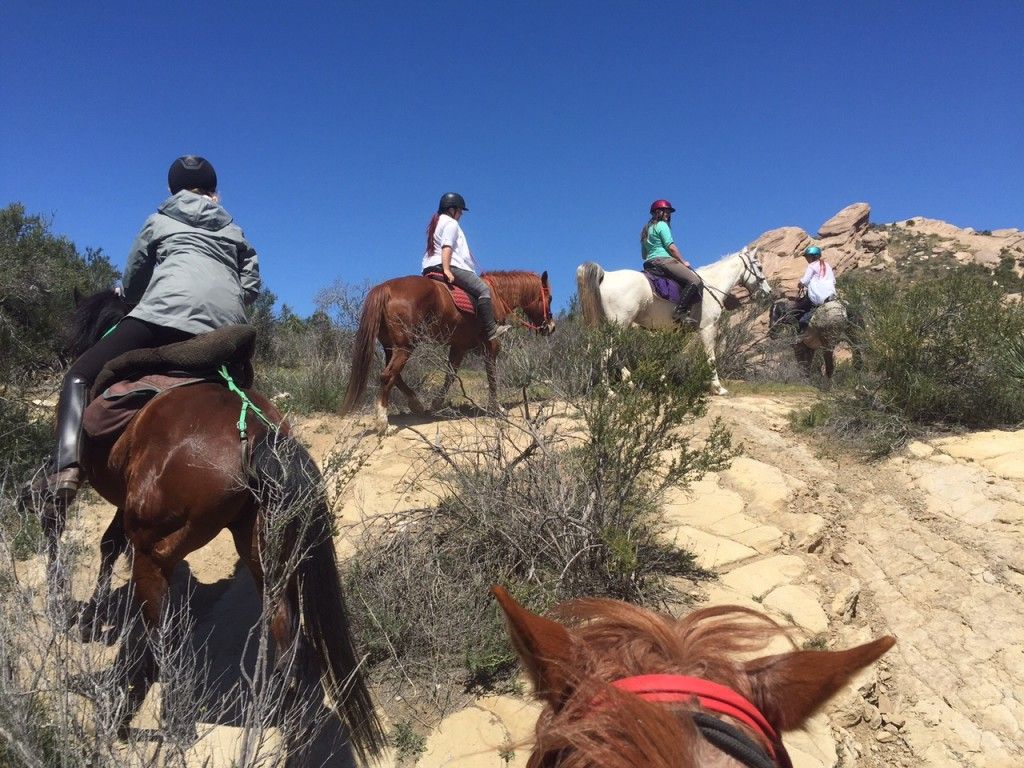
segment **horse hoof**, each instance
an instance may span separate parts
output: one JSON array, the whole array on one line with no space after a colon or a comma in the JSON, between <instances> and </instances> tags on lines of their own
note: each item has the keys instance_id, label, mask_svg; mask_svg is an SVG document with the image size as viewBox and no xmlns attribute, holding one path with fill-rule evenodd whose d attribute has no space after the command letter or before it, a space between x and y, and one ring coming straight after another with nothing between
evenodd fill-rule
<instances>
[{"instance_id":1,"label":"horse hoof","mask_svg":"<svg viewBox=\"0 0 1024 768\"><path fill-rule=\"evenodd\" d=\"M729 395L729 391L725 388L720 386L714 390L714 394L721 396Z\"/></svg>"}]
</instances>

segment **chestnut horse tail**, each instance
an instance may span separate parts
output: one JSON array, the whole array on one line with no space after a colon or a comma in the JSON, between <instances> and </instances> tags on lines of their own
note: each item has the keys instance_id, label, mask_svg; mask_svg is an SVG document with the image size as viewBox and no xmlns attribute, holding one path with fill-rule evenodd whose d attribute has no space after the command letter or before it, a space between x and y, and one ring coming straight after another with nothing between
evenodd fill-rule
<instances>
[{"instance_id":1,"label":"chestnut horse tail","mask_svg":"<svg viewBox=\"0 0 1024 768\"><path fill-rule=\"evenodd\" d=\"M365 300L358 330L354 341L350 374L344 400L340 410L340 415L346 415L355 407L365 391L369 371L373 361L375 347L381 326L386 305L389 298L389 289L385 283L372 288Z\"/></svg>"},{"instance_id":2,"label":"chestnut horse tail","mask_svg":"<svg viewBox=\"0 0 1024 768\"><path fill-rule=\"evenodd\" d=\"M352 747L363 763L380 752L387 741L375 710L349 628L349 623L332 536L332 514L326 502L321 472L307 450L292 437L273 433L255 442L251 459L251 473L255 494L260 504L261 552L270 561L264 564L267 589L273 589L272 567L295 567L294 573L280 575L288 577L288 586L283 592L301 631L295 666L300 675L311 668L318 672L329 703L345 724ZM296 553L301 553L298 564L288 562ZM311 666L310 649L318 664ZM319 700L319 695L312 695L309 700Z\"/></svg>"},{"instance_id":3,"label":"chestnut horse tail","mask_svg":"<svg viewBox=\"0 0 1024 768\"><path fill-rule=\"evenodd\" d=\"M600 286L605 274L601 266L593 262L587 262L577 267L577 276L578 296L585 322L589 325L598 325L607 319L600 295Z\"/></svg>"}]
</instances>

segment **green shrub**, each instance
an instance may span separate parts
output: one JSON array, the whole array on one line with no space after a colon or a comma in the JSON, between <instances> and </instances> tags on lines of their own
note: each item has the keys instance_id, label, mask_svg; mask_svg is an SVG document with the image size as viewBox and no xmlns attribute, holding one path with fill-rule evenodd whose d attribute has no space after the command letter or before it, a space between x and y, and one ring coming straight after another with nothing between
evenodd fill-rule
<instances>
[{"instance_id":1,"label":"green shrub","mask_svg":"<svg viewBox=\"0 0 1024 768\"><path fill-rule=\"evenodd\" d=\"M1024 308L1006 302L1003 289L988 276L964 269L905 288L886 283L862 280L847 281L842 290L855 314L864 319L857 346L863 366L850 372L844 386L833 391L822 410L800 418L812 419L838 435L862 444L870 454L881 455L902 445L915 428L922 425L982 428L1024 422L1024 381L1013 375L1020 363L1019 351L1024 329Z\"/></svg>"},{"instance_id":2,"label":"green shrub","mask_svg":"<svg viewBox=\"0 0 1024 768\"><path fill-rule=\"evenodd\" d=\"M709 577L668 535L661 509L666 491L726 465L733 454L728 433L717 423L696 442L683 428L704 412L711 375L701 349L682 346L679 334L607 327L592 332L576 327L571 345L555 347L555 339L526 342L550 345L547 371L524 363L512 373L521 392L543 381L558 397L542 403L527 402L524 415L472 422L480 431L455 430L444 437L421 435L433 452L432 464L446 466L437 505L376 522L360 541L346 568L346 584L359 634L381 674L393 668L447 690L452 683L492 686L509 677L517 667L499 611L487 592L491 584L504 584L522 603L542 611L561 599L600 594L655 605L672 594L669 577Z\"/></svg>"}]
</instances>

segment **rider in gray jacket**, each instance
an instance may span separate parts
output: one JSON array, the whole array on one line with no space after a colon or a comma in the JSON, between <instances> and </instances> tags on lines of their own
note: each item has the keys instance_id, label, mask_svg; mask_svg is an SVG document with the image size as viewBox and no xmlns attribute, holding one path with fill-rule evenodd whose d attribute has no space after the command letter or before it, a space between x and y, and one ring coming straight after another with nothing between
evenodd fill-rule
<instances>
[{"instance_id":1,"label":"rider in gray jacket","mask_svg":"<svg viewBox=\"0 0 1024 768\"><path fill-rule=\"evenodd\" d=\"M116 327L77 359L66 374L60 393L57 422L58 444L51 473L33 484L31 490L49 503L66 505L75 497L81 480L79 467L82 418L91 385L108 361L126 352L177 342L226 325L246 323L244 305L256 300L260 285L257 255L227 211L219 203L216 174L211 164L201 157L187 156L176 159L168 172L169 197L145 223L130 252L123 277L125 299L136 306Z\"/></svg>"}]
</instances>

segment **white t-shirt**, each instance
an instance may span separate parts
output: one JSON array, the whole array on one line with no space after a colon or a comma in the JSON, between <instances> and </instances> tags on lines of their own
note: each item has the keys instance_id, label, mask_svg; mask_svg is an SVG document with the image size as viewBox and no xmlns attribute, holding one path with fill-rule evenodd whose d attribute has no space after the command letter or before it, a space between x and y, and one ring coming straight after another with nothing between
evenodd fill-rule
<instances>
[{"instance_id":1,"label":"white t-shirt","mask_svg":"<svg viewBox=\"0 0 1024 768\"><path fill-rule=\"evenodd\" d=\"M817 260L809 264L799 283L807 287L808 295L813 304L820 305L837 292L834 273L832 267L822 260Z\"/></svg>"},{"instance_id":2,"label":"white t-shirt","mask_svg":"<svg viewBox=\"0 0 1024 768\"><path fill-rule=\"evenodd\" d=\"M456 220L447 214L441 214L434 232L431 250L423 254L422 269L442 265L441 251L444 246L452 247L451 266L458 268L477 272L477 266L470 250L464 233Z\"/></svg>"}]
</instances>

